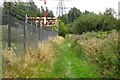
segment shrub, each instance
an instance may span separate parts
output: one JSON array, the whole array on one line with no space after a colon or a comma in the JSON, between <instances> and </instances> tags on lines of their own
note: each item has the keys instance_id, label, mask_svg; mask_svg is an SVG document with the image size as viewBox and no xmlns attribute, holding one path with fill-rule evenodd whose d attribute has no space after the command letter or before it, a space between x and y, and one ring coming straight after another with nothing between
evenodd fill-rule
<instances>
[{"instance_id":1,"label":"shrub","mask_svg":"<svg viewBox=\"0 0 120 80\"><path fill-rule=\"evenodd\" d=\"M90 32L93 31L109 31L113 29L117 29L117 24L118 26L117 22L118 20L111 15L98 14L90 13L88 14L83 14L73 23L72 32L77 34L81 34L85 32L90 31Z\"/></svg>"},{"instance_id":2,"label":"shrub","mask_svg":"<svg viewBox=\"0 0 120 80\"><path fill-rule=\"evenodd\" d=\"M84 53L81 45L78 44L78 41L80 37L78 36L80 35L72 34L67 34L65 38L66 40L66 42L70 43L69 46L71 49L71 51L72 49L74 53L76 53L79 58L83 58L84 60Z\"/></svg>"},{"instance_id":3,"label":"shrub","mask_svg":"<svg viewBox=\"0 0 120 80\"><path fill-rule=\"evenodd\" d=\"M113 31L105 32L100 32L95 34L94 32L94 35L91 33L92 36L88 36L91 34L89 33L88 33L81 35L79 40L78 41L79 45L81 45L84 51L84 54L87 60L95 64L99 67L100 73L100 77L109 78L118 78L120 73L119 74L118 65L118 32L115 30L111 30ZM81 39L83 36L87 38L88 39L83 38L85 39Z\"/></svg>"},{"instance_id":4,"label":"shrub","mask_svg":"<svg viewBox=\"0 0 120 80\"><path fill-rule=\"evenodd\" d=\"M63 37L65 37L65 36L67 32L67 28L61 20L59 20L59 30L58 34Z\"/></svg>"}]
</instances>

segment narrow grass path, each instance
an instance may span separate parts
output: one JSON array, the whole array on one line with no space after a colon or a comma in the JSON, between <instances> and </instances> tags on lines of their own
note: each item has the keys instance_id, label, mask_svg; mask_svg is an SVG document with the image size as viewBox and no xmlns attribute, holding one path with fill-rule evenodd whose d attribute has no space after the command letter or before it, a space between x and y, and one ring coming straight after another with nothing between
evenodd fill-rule
<instances>
[{"instance_id":1,"label":"narrow grass path","mask_svg":"<svg viewBox=\"0 0 120 80\"><path fill-rule=\"evenodd\" d=\"M68 47L68 43L66 42L62 43L64 44L59 45L59 48L56 54L57 54L56 56L56 60L54 64L54 66L52 72L51 71L48 77L63 78L95 78L97 77L96 73L95 68L92 64L88 63L86 60L82 59L79 58L72 49Z\"/></svg>"}]
</instances>

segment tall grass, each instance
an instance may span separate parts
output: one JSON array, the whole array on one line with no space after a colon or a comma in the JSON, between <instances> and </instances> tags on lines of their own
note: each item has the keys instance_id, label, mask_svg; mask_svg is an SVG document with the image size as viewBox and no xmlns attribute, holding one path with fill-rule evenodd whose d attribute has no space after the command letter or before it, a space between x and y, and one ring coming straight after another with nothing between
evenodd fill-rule
<instances>
[{"instance_id":1,"label":"tall grass","mask_svg":"<svg viewBox=\"0 0 120 80\"><path fill-rule=\"evenodd\" d=\"M101 32L97 32L99 33L93 32L88 32L81 35L77 35L73 34L67 35L65 39L61 37L56 37L54 40L53 38L46 43L44 44L38 44L38 47L33 49L34 48L29 47L26 51L24 56L17 57L14 55L14 49L8 50L9 49L5 49L3 52L3 77L8 78L13 78L17 77L22 78L46 78L58 76L59 77L60 76L61 78L61 73L65 74L64 73L64 66L66 71L69 70L68 72L71 74L67 75L67 77L70 77L72 73L69 72L71 71L71 72L75 70L74 75L75 76L81 76L81 73L79 73L80 67L76 67L76 65L84 66L80 68L85 70L82 71L87 71L91 73L91 71L94 68L92 67L88 67L88 65L82 65L81 62L84 62L85 59L86 63L91 63L96 68L95 70L99 72L96 72L96 73L99 78L118 78L120 74L119 70L118 69L118 63L119 65L118 59L119 55L118 54L118 32L115 30L111 30L113 31ZM69 65L68 61L72 61L70 62L75 65L73 65L74 69ZM88 76L90 75L85 73L87 77ZM77 57L72 55L76 55L77 53ZM91 70L90 70L86 70L90 68L91 69ZM68 67L72 69L70 70L68 68ZM60 56L58 55L61 54ZM76 62L73 61L75 60ZM66 66L63 65L65 64ZM80 58L80 62L79 60Z\"/></svg>"},{"instance_id":2,"label":"tall grass","mask_svg":"<svg viewBox=\"0 0 120 80\"><path fill-rule=\"evenodd\" d=\"M53 47L50 42L50 41L44 44L38 44L38 47L34 49L33 49L29 47L26 51L24 56L17 57L14 55L12 54L14 54L14 50L12 48L11 50L5 49L3 52L3 77L6 78L13 78L17 77L22 78L43 78L48 76L46 75L50 72L54 62L54 51Z\"/></svg>"},{"instance_id":3,"label":"tall grass","mask_svg":"<svg viewBox=\"0 0 120 80\"><path fill-rule=\"evenodd\" d=\"M81 35L74 35L76 34L67 35L66 37L71 43L70 42L71 47L74 46L76 46L76 51L78 51L78 54L81 58L81 56L84 57L90 62L97 66L99 70L100 71L99 76L103 78L118 78L120 74L118 68L118 63L119 65L118 58L118 32L116 30L113 30L104 32L101 31L97 33L95 32L88 32ZM80 53L82 49L82 51L84 52Z\"/></svg>"}]
</instances>

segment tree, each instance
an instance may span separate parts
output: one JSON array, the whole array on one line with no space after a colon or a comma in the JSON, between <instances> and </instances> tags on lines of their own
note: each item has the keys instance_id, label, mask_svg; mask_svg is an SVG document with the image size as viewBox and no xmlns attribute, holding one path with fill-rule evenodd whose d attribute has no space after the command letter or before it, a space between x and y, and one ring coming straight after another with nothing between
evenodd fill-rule
<instances>
[{"instance_id":1,"label":"tree","mask_svg":"<svg viewBox=\"0 0 120 80\"><path fill-rule=\"evenodd\" d=\"M104 11L104 15L112 15L116 14L116 13L113 8L106 8L105 13Z\"/></svg>"},{"instance_id":2,"label":"tree","mask_svg":"<svg viewBox=\"0 0 120 80\"><path fill-rule=\"evenodd\" d=\"M74 20L78 18L81 14L80 10L78 10L78 9L74 7L74 8L71 9L68 13L68 21L70 22L74 22Z\"/></svg>"},{"instance_id":3,"label":"tree","mask_svg":"<svg viewBox=\"0 0 120 80\"><path fill-rule=\"evenodd\" d=\"M69 23L68 20L68 14L63 14L65 15L59 16L59 19L63 20L61 21L64 22L64 24L68 24Z\"/></svg>"},{"instance_id":4,"label":"tree","mask_svg":"<svg viewBox=\"0 0 120 80\"><path fill-rule=\"evenodd\" d=\"M89 14L90 12L86 10L82 13L85 14Z\"/></svg>"},{"instance_id":5,"label":"tree","mask_svg":"<svg viewBox=\"0 0 120 80\"><path fill-rule=\"evenodd\" d=\"M90 14L83 14L73 23L72 32L78 34L82 34L84 32L95 30L95 26L97 25L96 22L97 24L96 17L97 19L97 15L93 13L88 13Z\"/></svg>"},{"instance_id":6,"label":"tree","mask_svg":"<svg viewBox=\"0 0 120 80\"><path fill-rule=\"evenodd\" d=\"M43 18L44 14L44 10L42 6L41 8L41 12L40 9L33 3L35 2L28 2L26 3L22 2L15 2L11 3L11 8L10 13L11 11L11 16L12 16L19 20L24 21L25 21L25 15L27 14L29 16L42 16ZM4 2L3 6L4 4L3 10L3 14L8 14L9 7L9 3L8 2ZM48 7L47 9L47 16L53 17L54 16L52 11L51 10L49 11Z\"/></svg>"},{"instance_id":7,"label":"tree","mask_svg":"<svg viewBox=\"0 0 120 80\"><path fill-rule=\"evenodd\" d=\"M108 31L113 29L117 29L117 25L118 25L117 21L119 21L114 17L112 16L114 15L109 14L105 15L107 14L96 14L92 12L91 12L87 14L83 14L72 24L73 28L72 26L72 32L78 34L82 34L83 32L92 31Z\"/></svg>"},{"instance_id":8,"label":"tree","mask_svg":"<svg viewBox=\"0 0 120 80\"><path fill-rule=\"evenodd\" d=\"M50 17L54 17L53 11L49 10L51 11L48 11L48 16Z\"/></svg>"},{"instance_id":9,"label":"tree","mask_svg":"<svg viewBox=\"0 0 120 80\"><path fill-rule=\"evenodd\" d=\"M61 20L59 20L59 30L58 34L61 36L65 37L65 36L67 32L67 28Z\"/></svg>"},{"instance_id":10,"label":"tree","mask_svg":"<svg viewBox=\"0 0 120 80\"><path fill-rule=\"evenodd\" d=\"M49 10L47 6L46 11L47 17L54 17L53 11ZM41 11L40 12L41 16L44 16L44 9L41 5Z\"/></svg>"}]
</instances>

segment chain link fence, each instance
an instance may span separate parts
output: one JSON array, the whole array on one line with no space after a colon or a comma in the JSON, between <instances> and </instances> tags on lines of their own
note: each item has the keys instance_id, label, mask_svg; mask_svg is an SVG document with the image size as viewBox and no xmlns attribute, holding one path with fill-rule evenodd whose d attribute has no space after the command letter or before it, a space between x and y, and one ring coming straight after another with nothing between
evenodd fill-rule
<instances>
[{"instance_id":1,"label":"chain link fence","mask_svg":"<svg viewBox=\"0 0 120 80\"><path fill-rule=\"evenodd\" d=\"M2 28L0 24L0 78L2 78ZM1 16L0 15L0 17L1 17Z\"/></svg>"},{"instance_id":2,"label":"chain link fence","mask_svg":"<svg viewBox=\"0 0 120 80\"><path fill-rule=\"evenodd\" d=\"M24 50L29 47L33 47L34 48L38 46L36 45L40 42L42 43L47 41L50 38L56 37L57 35L57 31L47 30L43 28L37 27L34 25L23 22L9 15L6 15L2 14L2 26L1 25L0 27L2 27L2 42L3 49L4 49L9 46L13 48L17 56L18 55L24 53Z\"/></svg>"}]
</instances>

